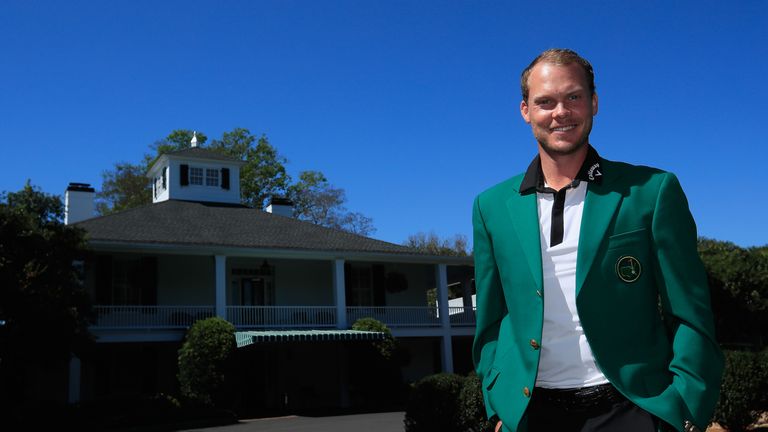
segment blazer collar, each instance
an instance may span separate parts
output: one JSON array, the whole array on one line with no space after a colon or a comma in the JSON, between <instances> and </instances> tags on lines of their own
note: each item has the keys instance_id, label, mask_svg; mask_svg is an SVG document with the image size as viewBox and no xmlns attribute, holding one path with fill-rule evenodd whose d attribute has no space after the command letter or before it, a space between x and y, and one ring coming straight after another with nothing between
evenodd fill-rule
<instances>
[{"instance_id":1,"label":"blazer collar","mask_svg":"<svg viewBox=\"0 0 768 432\"><path fill-rule=\"evenodd\" d=\"M577 258L576 283L576 296L580 292L605 238L606 233L622 200L622 194L613 184L622 176L616 165L599 157L596 151L590 147L591 153L597 158L592 160L588 157L578 175L585 175L589 183L583 211ZM532 170L540 170L540 163L537 156L532 163L527 172L508 199L506 203L514 229L518 237L529 267L538 290L543 290L540 236L540 229L537 206L535 190L538 185L538 176L533 177L536 181L532 190L530 181L525 182ZM589 181L590 171L593 179Z\"/></svg>"},{"instance_id":2,"label":"blazer collar","mask_svg":"<svg viewBox=\"0 0 768 432\"><path fill-rule=\"evenodd\" d=\"M574 180L589 182L598 184L602 182L602 169L601 164L602 160L597 152L592 146L588 144L587 154L583 163ZM535 191L540 192L545 192L545 181L541 166L541 160L538 154L529 166L521 182L519 190L521 194L529 194Z\"/></svg>"}]
</instances>

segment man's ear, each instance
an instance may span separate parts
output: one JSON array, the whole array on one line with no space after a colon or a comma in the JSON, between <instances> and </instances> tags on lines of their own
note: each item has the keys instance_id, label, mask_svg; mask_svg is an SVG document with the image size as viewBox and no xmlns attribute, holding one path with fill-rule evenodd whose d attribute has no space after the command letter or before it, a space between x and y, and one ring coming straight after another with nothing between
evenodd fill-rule
<instances>
[{"instance_id":1,"label":"man's ear","mask_svg":"<svg viewBox=\"0 0 768 432\"><path fill-rule=\"evenodd\" d=\"M593 116L597 114L598 110L598 98L597 93L594 93L593 91L592 100Z\"/></svg>"},{"instance_id":2,"label":"man's ear","mask_svg":"<svg viewBox=\"0 0 768 432\"><path fill-rule=\"evenodd\" d=\"M530 124L529 108L525 100L522 100L520 104L520 111L521 115L525 121L526 123Z\"/></svg>"}]
</instances>

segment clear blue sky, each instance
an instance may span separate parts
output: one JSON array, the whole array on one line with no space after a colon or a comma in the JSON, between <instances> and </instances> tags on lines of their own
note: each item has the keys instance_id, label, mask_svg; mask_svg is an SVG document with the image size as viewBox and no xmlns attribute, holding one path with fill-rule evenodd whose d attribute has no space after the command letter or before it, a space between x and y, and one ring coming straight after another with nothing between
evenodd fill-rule
<instances>
[{"instance_id":1,"label":"clear blue sky","mask_svg":"<svg viewBox=\"0 0 768 432\"><path fill-rule=\"evenodd\" d=\"M346 189L349 209L371 216L377 229L374 237L400 244L411 233L435 231L439 236L471 235L471 201L478 192L525 169L535 153L535 141L519 114L519 72L542 50L553 47L572 47L593 63L600 102L591 141L604 158L656 166L676 173L685 189L701 235L747 246L768 244L764 176L768 152L768 86L768 4L764 1L473 1L283 0L257 1L49 1L3 0L0 4L0 134L3 162L0 191L18 191L27 179L47 192L61 195L69 182L87 182L100 189L102 171L119 161L138 162L151 144L175 129L196 129L214 138L238 126L259 135L264 133L287 160L291 175L310 168L324 172L333 185Z\"/></svg>"}]
</instances>

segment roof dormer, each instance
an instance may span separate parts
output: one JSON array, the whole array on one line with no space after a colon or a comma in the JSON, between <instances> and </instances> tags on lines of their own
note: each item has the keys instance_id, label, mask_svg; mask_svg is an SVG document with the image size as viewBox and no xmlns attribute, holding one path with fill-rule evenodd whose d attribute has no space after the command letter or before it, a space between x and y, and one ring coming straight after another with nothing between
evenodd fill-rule
<instances>
[{"instance_id":1,"label":"roof dormer","mask_svg":"<svg viewBox=\"0 0 768 432\"><path fill-rule=\"evenodd\" d=\"M152 164L147 175L152 181L153 203L169 200L179 200L240 204L240 189L239 184L240 168L245 162L197 146L196 134L194 134L189 148L163 154Z\"/></svg>"}]
</instances>

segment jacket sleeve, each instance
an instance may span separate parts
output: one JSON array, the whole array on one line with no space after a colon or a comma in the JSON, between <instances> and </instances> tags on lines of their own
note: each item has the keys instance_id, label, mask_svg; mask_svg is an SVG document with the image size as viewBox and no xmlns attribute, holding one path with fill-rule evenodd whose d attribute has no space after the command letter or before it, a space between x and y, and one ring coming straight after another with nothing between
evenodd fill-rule
<instances>
[{"instance_id":1,"label":"jacket sleeve","mask_svg":"<svg viewBox=\"0 0 768 432\"><path fill-rule=\"evenodd\" d=\"M697 251L697 237L695 223L689 210L687 200L677 179L673 174L665 173L659 191L652 221L652 232L658 267L656 274L665 321L670 331L672 348L672 358L669 365L673 383L666 392L683 403L688 412L682 413L702 430L708 425L718 399L723 366L723 357L716 339L706 273Z\"/></svg>"},{"instance_id":2,"label":"jacket sleeve","mask_svg":"<svg viewBox=\"0 0 768 432\"><path fill-rule=\"evenodd\" d=\"M474 201L473 210L473 248L475 268L476 303L477 307L475 339L473 345L473 359L476 371L482 382L482 389L488 419L496 415L496 411L490 402L488 395L488 389L492 384L492 380L496 377L490 372L495 357L500 323L507 313L506 305L493 249L492 239L487 229L480 205L480 199L479 195Z\"/></svg>"}]
</instances>

